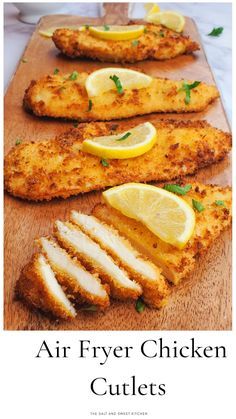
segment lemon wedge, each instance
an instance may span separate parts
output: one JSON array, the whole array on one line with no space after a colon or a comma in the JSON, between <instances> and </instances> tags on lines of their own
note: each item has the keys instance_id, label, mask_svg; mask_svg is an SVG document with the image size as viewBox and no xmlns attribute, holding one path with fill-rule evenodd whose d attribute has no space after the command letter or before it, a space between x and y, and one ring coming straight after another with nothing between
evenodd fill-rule
<instances>
[{"instance_id":1,"label":"lemon wedge","mask_svg":"<svg viewBox=\"0 0 236 419\"><path fill-rule=\"evenodd\" d=\"M91 139L87 139L83 141L81 150L97 156L110 159L123 159L136 157L141 155L145 153L151 149L156 142L157 138L157 133L155 128L151 123L147 122L136 127L127 131L114 135L98 137Z\"/></svg>"},{"instance_id":2,"label":"lemon wedge","mask_svg":"<svg viewBox=\"0 0 236 419\"><path fill-rule=\"evenodd\" d=\"M192 235L195 227L195 213L189 204L184 200L175 194L154 186L138 183L130 183L109 189L102 194L107 203L121 212L125 215L142 223L163 241L181 249L184 247Z\"/></svg>"},{"instance_id":3,"label":"lemon wedge","mask_svg":"<svg viewBox=\"0 0 236 419\"><path fill-rule=\"evenodd\" d=\"M146 16L145 20L148 22L156 24L160 24L176 32L182 32L184 28L185 24L185 17L180 14L176 12L172 11L163 11L161 12L150 13Z\"/></svg>"},{"instance_id":4,"label":"lemon wedge","mask_svg":"<svg viewBox=\"0 0 236 419\"><path fill-rule=\"evenodd\" d=\"M97 96L106 92L110 90L115 90L119 92L117 93L122 93L124 89L139 89L144 88L150 85L153 79L149 76L140 72L129 69L123 68L102 68L91 73L87 78L85 84L86 89L89 97ZM119 82L119 87L118 85L115 81ZM117 88L120 87L120 90Z\"/></svg>"},{"instance_id":5,"label":"lemon wedge","mask_svg":"<svg viewBox=\"0 0 236 419\"><path fill-rule=\"evenodd\" d=\"M95 37L106 40L112 40L119 41L130 40L135 39L139 37L143 34L145 27L144 25L106 25L102 26L90 26L89 28L89 32Z\"/></svg>"},{"instance_id":6,"label":"lemon wedge","mask_svg":"<svg viewBox=\"0 0 236 419\"><path fill-rule=\"evenodd\" d=\"M54 27L42 30L39 31L39 34L44 37L49 38L51 38L52 37L54 32L58 29L69 29L83 31L85 30L85 26L83 25L79 26L79 25L75 26L68 26Z\"/></svg>"},{"instance_id":7,"label":"lemon wedge","mask_svg":"<svg viewBox=\"0 0 236 419\"><path fill-rule=\"evenodd\" d=\"M147 13L148 14L146 15L155 13L160 12L160 8L157 4L151 3L146 3L145 2L144 7Z\"/></svg>"}]
</instances>

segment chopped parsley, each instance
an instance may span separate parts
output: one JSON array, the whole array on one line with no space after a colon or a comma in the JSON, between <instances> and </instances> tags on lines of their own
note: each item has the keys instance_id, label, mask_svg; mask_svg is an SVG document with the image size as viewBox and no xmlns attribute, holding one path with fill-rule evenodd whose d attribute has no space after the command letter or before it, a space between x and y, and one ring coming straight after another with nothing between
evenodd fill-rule
<instances>
[{"instance_id":1,"label":"chopped parsley","mask_svg":"<svg viewBox=\"0 0 236 419\"><path fill-rule=\"evenodd\" d=\"M145 27L143 32L146 33L148 32L147 28Z\"/></svg>"},{"instance_id":2,"label":"chopped parsley","mask_svg":"<svg viewBox=\"0 0 236 419\"><path fill-rule=\"evenodd\" d=\"M160 37L164 37L165 35L163 31L160 31L159 34Z\"/></svg>"},{"instance_id":3,"label":"chopped parsley","mask_svg":"<svg viewBox=\"0 0 236 419\"><path fill-rule=\"evenodd\" d=\"M100 161L101 164L105 167L109 167L109 163L106 159L102 158Z\"/></svg>"},{"instance_id":4,"label":"chopped parsley","mask_svg":"<svg viewBox=\"0 0 236 419\"><path fill-rule=\"evenodd\" d=\"M21 144L22 140L19 138L17 138L15 142L15 145L17 145Z\"/></svg>"},{"instance_id":5,"label":"chopped parsley","mask_svg":"<svg viewBox=\"0 0 236 419\"><path fill-rule=\"evenodd\" d=\"M224 29L223 27L216 27L218 28L213 28L211 32L207 34L209 35L207 36L212 36L217 37L221 35Z\"/></svg>"},{"instance_id":6,"label":"chopped parsley","mask_svg":"<svg viewBox=\"0 0 236 419\"><path fill-rule=\"evenodd\" d=\"M225 204L226 203L222 200L216 200L215 203L217 206L224 206Z\"/></svg>"},{"instance_id":7,"label":"chopped parsley","mask_svg":"<svg viewBox=\"0 0 236 419\"><path fill-rule=\"evenodd\" d=\"M97 310L97 306L93 305L89 305L91 306L84 307L80 310L83 311L96 312Z\"/></svg>"},{"instance_id":8,"label":"chopped parsley","mask_svg":"<svg viewBox=\"0 0 236 419\"><path fill-rule=\"evenodd\" d=\"M181 88L180 87L180 91L185 91L186 96L185 97L185 103L188 104L190 103L191 90L198 86L201 82L200 81L196 81L191 84L187 84L186 82L183 82L183 84Z\"/></svg>"},{"instance_id":9,"label":"chopped parsley","mask_svg":"<svg viewBox=\"0 0 236 419\"><path fill-rule=\"evenodd\" d=\"M75 80L77 79L78 75L79 75L77 71L74 71L70 74L69 79L74 81Z\"/></svg>"},{"instance_id":10,"label":"chopped parsley","mask_svg":"<svg viewBox=\"0 0 236 419\"><path fill-rule=\"evenodd\" d=\"M204 210L205 208L202 203L193 199L192 200L192 204L194 209L195 209L199 212L205 211Z\"/></svg>"},{"instance_id":11,"label":"chopped parsley","mask_svg":"<svg viewBox=\"0 0 236 419\"><path fill-rule=\"evenodd\" d=\"M131 134L132 133L128 132L124 134L121 138L115 140L118 141L122 141L129 137Z\"/></svg>"},{"instance_id":12,"label":"chopped parsley","mask_svg":"<svg viewBox=\"0 0 236 419\"><path fill-rule=\"evenodd\" d=\"M139 42L139 40L133 40L131 43L132 46L138 46Z\"/></svg>"},{"instance_id":13,"label":"chopped parsley","mask_svg":"<svg viewBox=\"0 0 236 419\"><path fill-rule=\"evenodd\" d=\"M118 93L121 94L123 93L123 88L120 80L118 76L114 75L109 77L111 78L110 79L114 82Z\"/></svg>"},{"instance_id":14,"label":"chopped parsley","mask_svg":"<svg viewBox=\"0 0 236 419\"><path fill-rule=\"evenodd\" d=\"M77 128L78 126L78 122L74 122L73 125L73 127Z\"/></svg>"},{"instance_id":15,"label":"chopped parsley","mask_svg":"<svg viewBox=\"0 0 236 419\"><path fill-rule=\"evenodd\" d=\"M138 298L137 302L136 300L135 308L138 313L142 313L145 310L146 306L143 300L141 299L143 298Z\"/></svg>"},{"instance_id":16,"label":"chopped parsley","mask_svg":"<svg viewBox=\"0 0 236 419\"><path fill-rule=\"evenodd\" d=\"M191 190L192 186L191 184L188 184L182 187L180 185L174 184L167 184L162 188L170 192L180 195L184 195Z\"/></svg>"},{"instance_id":17,"label":"chopped parsley","mask_svg":"<svg viewBox=\"0 0 236 419\"><path fill-rule=\"evenodd\" d=\"M91 99L89 99L88 106L88 111L91 111L93 104Z\"/></svg>"},{"instance_id":18,"label":"chopped parsley","mask_svg":"<svg viewBox=\"0 0 236 419\"><path fill-rule=\"evenodd\" d=\"M59 69L57 68L55 68L53 74L56 75L59 73Z\"/></svg>"},{"instance_id":19,"label":"chopped parsley","mask_svg":"<svg viewBox=\"0 0 236 419\"><path fill-rule=\"evenodd\" d=\"M22 58L21 61L23 63L27 63L29 61L25 58Z\"/></svg>"},{"instance_id":20,"label":"chopped parsley","mask_svg":"<svg viewBox=\"0 0 236 419\"><path fill-rule=\"evenodd\" d=\"M90 25L86 24L84 25L85 27L85 29L89 29Z\"/></svg>"},{"instance_id":21,"label":"chopped parsley","mask_svg":"<svg viewBox=\"0 0 236 419\"><path fill-rule=\"evenodd\" d=\"M105 24L103 27L104 29L104 31L109 31L110 29L110 27L109 26Z\"/></svg>"}]
</instances>

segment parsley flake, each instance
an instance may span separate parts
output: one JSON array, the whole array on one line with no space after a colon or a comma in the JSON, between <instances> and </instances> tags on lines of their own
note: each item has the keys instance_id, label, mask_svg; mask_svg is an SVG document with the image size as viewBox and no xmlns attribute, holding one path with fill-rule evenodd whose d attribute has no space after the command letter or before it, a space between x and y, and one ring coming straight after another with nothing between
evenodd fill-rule
<instances>
[{"instance_id":1,"label":"parsley flake","mask_svg":"<svg viewBox=\"0 0 236 419\"><path fill-rule=\"evenodd\" d=\"M224 206L225 204L226 203L222 200L216 200L215 203L217 206Z\"/></svg>"},{"instance_id":2,"label":"parsley flake","mask_svg":"<svg viewBox=\"0 0 236 419\"><path fill-rule=\"evenodd\" d=\"M195 209L199 212L205 211L204 210L205 208L202 203L193 199L192 200L192 204L194 209Z\"/></svg>"},{"instance_id":3,"label":"parsley flake","mask_svg":"<svg viewBox=\"0 0 236 419\"><path fill-rule=\"evenodd\" d=\"M105 159L104 158L100 160L100 163L105 167L109 167L109 162Z\"/></svg>"},{"instance_id":4,"label":"parsley flake","mask_svg":"<svg viewBox=\"0 0 236 419\"><path fill-rule=\"evenodd\" d=\"M139 40L133 40L131 43L132 46L138 46L139 42Z\"/></svg>"},{"instance_id":5,"label":"parsley flake","mask_svg":"<svg viewBox=\"0 0 236 419\"><path fill-rule=\"evenodd\" d=\"M143 32L146 34L148 31L146 27L145 27Z\"/></svg>"},{"instance_id":6,"label":"parsley flake","mask_svg":"<svg viewBox=\"0 0 236 419\"><path fill-rule=\"evenodd\" d=\"M129 137L131 134L132 133L128 132L124 134L121 138L115 140L118 141L122 141Z\"/></svg>"},{"instance_id":7,"label":"parsley flake","mask_svg":"<svg viewBox=\"0 0 236 419\"><path fill-rule=\"evenodd\" d=\"M137 302L136 300L135 308L138 313L142 313L145 310L146 306L144 302L141 298L138 298Z\"/></svg>"},{"instance_id":8,"label":"parsley flake","mask_svg":"<svg viewBox=\"0 0 236 419\"><path fill-rule=\"evenodd\" d=\"M180 185L174 184L167 184L162 188L170 192L180 195L185 195L191 190L192 186L191 184L188 184L182 187Z\"/></svg>"},{"instance_id":9,"label":"parsley flake","mask_svg":"<svg viewBox=\"0 0 236 419\"><path fill-rule=\"evenodd\" d=\"M97 310L97 306L93 305L92 305L85 307L81 308L81 311L96 312Z\"/></svg>"},{"instance_id":10,"label":"parsley flake","mask_svg":"<svg viewBox=\"0 0 236 419\"><path fill-rule=\"evenodd\" d=\"M163 31L160 31L159 34L160 37L164 37L165 35Z\"/></svg>"},{"instance_id":11,"label":"parsley flake","mask_svg":"<svg viewBox=\"0 0 236 419\"><path fill-rule=\"evenodd\" d=\"M73 127L77 128L78 126L78 122L74 122L73 125Z\"/></svg>"},{"instance_id":12,"label":"parsley flake","mask_svg":"<svg viewBox=\"0 0 236 419\"><path fill-rule=\"evenodd\" d=\"M86 24L84 25L85 27L85 29L89 29L90 25Z\"/></svg>"},{"instance_id":13,"label":"parsley flake","mask_svg":"<svg viewBox=\"0 0 236 419\"><path fill-rule=\"evenodd\" d=\"M91 99L89 99L88 106L88 111L91 111L93 104Z\"/></svg>"},{"instance_id":14,"label":"parsley flake","mask_svg":"<svg viewBox=\"0 0 236 419\"><path fill-rule=\"evenodd\" d=\"M211 32L207 34L209 35L207 36L212 36L217 37L221 35L224 29L223 27L219 27L217 28L213 28Z\"/></svg>"},{"instance_id":15,"label":"parsley flake","mask_svg":"<svg viewBox=\"0 0 236 419\"><path fill-rule=\"evenodd\" d=\"M186 82L183 82L183 84L179 91L185 91L186 96L185 97L185 104L189 104L190 102L190 100L191 90L197 87L201 82L200 81L196 81L191 84L187 84Z\"/></svg>"},{"instance_id":16,"label":"parsley flake","mask_svg":"<svg viewBox=\"0 0 236 419\"><path fill-rule=\"evenodd\" d=\"M59 69L57 68L55 68L53 74L56 75L59 73Z\"/></svg>"},{"instance_id":17,"label":"parsley flake","mask_svg":"<svg viewBox=\"0 0 236 419\"><path fill-rule=\"evenodd\" d=\"M15 142L15 145L17 145L21 144L22 140L19 138L17 138Z\"/></svg>"},{"instance_id":18,"label":"parsley flake","mask_svg":"<svg viewBox=\"0 0 236 419\"><path fill-rule=\"evenodd\" d=\"M74 81L75 80L77 79L78 75L79 75L77 71L74 71L70 74L69 79Z\"/></svg>"},{"instance_id":19,"label":"parsley flake","mask_svg":"<svg viewBox=\"0 0 236 419\"><path fill-rule=\"evenodd\" d=\"M105 25L103 26L104 30L105 31L109 31L110 29L111 28L107 25Z\"/></svg>"},{"instance_id":20,"label":"parsley flake","mask_svg":"<svg viewBox=\"0 0 236 419\"><path fill-rule=\"evenodd\" d=\"M114 82L118 93L121 94L123 93L123 88L120 80L119 77L118 77L115 75L111 76L110 75L110 79Z\"/></svg>"}]
</instances>

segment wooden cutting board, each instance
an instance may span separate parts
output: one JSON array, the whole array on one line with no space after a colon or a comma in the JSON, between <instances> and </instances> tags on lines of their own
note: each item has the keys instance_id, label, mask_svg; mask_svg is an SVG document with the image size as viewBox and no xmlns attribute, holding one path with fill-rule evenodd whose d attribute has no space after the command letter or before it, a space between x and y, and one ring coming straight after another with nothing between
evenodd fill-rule
<instances>
[{"instance_id":1,"label":"wooden cutting board","mask_svg":"<svg viewBox=\"0 0 236 419\"><path fill-rule=\"evenodd\" d=\"M71 198L66 200L56 199L50 202L38 203L30 203L5 194L5 297L4 302L5 314L4 318L5 329L12 330L159 330L231 330L231 239L229 230L222 234L205 256L198 261L194 273L174 289L167 306L160 311L147 309L141 315L136 312L133 303L112 302L111 307L103 313L79 313L74 321L63 322L52 320L38 312L31 311L21 302L16 300L14 292L15 284L22 268L29 260L35 249L33 242L36 237L49 234L52 230L52 225L55 219L67 219L72 208L89 213L93 207L101 198L101 193L97 192ZM72 123L46 119L40 119L25 112L22 107L22 100L24 92L31 80L53 72L55 68L67 72L87 70L89 71L110 65L86 60L71 60L61 55L50 39L44 38L37 32L41 29L64 25L114 23L127 23L127 4L106 4L104 18L98 19L61 15L43 17L36 29L23 55L27 62L20 62L11 82L5 97L5 153L15 144L16 139L29 140L41 140L51 138L71 127ZM142 70L151 75L176 79L202 80L208 83L215 83L202 47L195 55L183 56L165 62L149 61L128 65ZM219 99L203 113L179 115L172 114L166 115L155 114L136 118L138 122L163 118L186 119L205 119L213 125L226 131L229 129L222 103ZM230 160L227 159L221 163L200 171L194 178L202 182L224 185L231 183L231 173ZM187 17L185 33L201 45L201 40L194 21Z\"/></svg>"}]
</instances>

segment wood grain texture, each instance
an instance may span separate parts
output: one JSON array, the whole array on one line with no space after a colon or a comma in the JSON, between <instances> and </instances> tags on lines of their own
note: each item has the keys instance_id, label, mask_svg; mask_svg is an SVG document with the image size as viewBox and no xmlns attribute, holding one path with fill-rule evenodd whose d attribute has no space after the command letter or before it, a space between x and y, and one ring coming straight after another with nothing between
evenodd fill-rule
<instances>
[{"instance_id":1,"label":"wood grain texture","mask_svg":"<svg viewBox=\"0 0 236 419\"><path fill-rule=\"evenodd\" d=\"M89 213L94 205L100 201L101 193L97 192L64 200L54 200L48 203L31 203L5 195L5 283L4 315L5 329L12 330L164 330L231 330L231 243L230 232L225 232L203 258L197 263L195 272L179 286L174 288L167 306L160 311L148 309L140 315L135 311L133 303L112 302L111 307L104 313L80 313L73 322L60 322L50 319L38 312L31 311L21 302L16 300L14 293L15 284L22 268L28 261L35 249L33 241L37 237L50 234L54 219L67 219L72 208ZM56 26L86 23L127 23L127 10L120 3L111 8L107 3L106 16L101 19L83 18L61 15L44 17L39 24L24 53L27 63L21 62L10 84L5 99L5 153L13 146L18 137L24 141L47 139L61 133L72 126L72 122L63 122L47 119L40 119L25 112L22 107L22 100L24 92L31 80L52 72L55 68L68 72L85 70L89 71L110 65L88 60L70 60L59 53L50 39L43 38L38 33L39 29ZM202 48L196 55L183 56L164 62L151 61L138 63L128 67L143 70L151 75L176 79L185 79L202 80L209 83L215 83ZM180 115L154 115L135 118L138 122L163 118L186 119L205 119L213 125L226 131L229 129L222 104L219 99L203 113ZM195 177L198 181L223 185L231 183L230 158L221 163L200 171ZM187 19L185 33L201 43L195 24L191 19Z\"/></svg>"}]
</instances>

